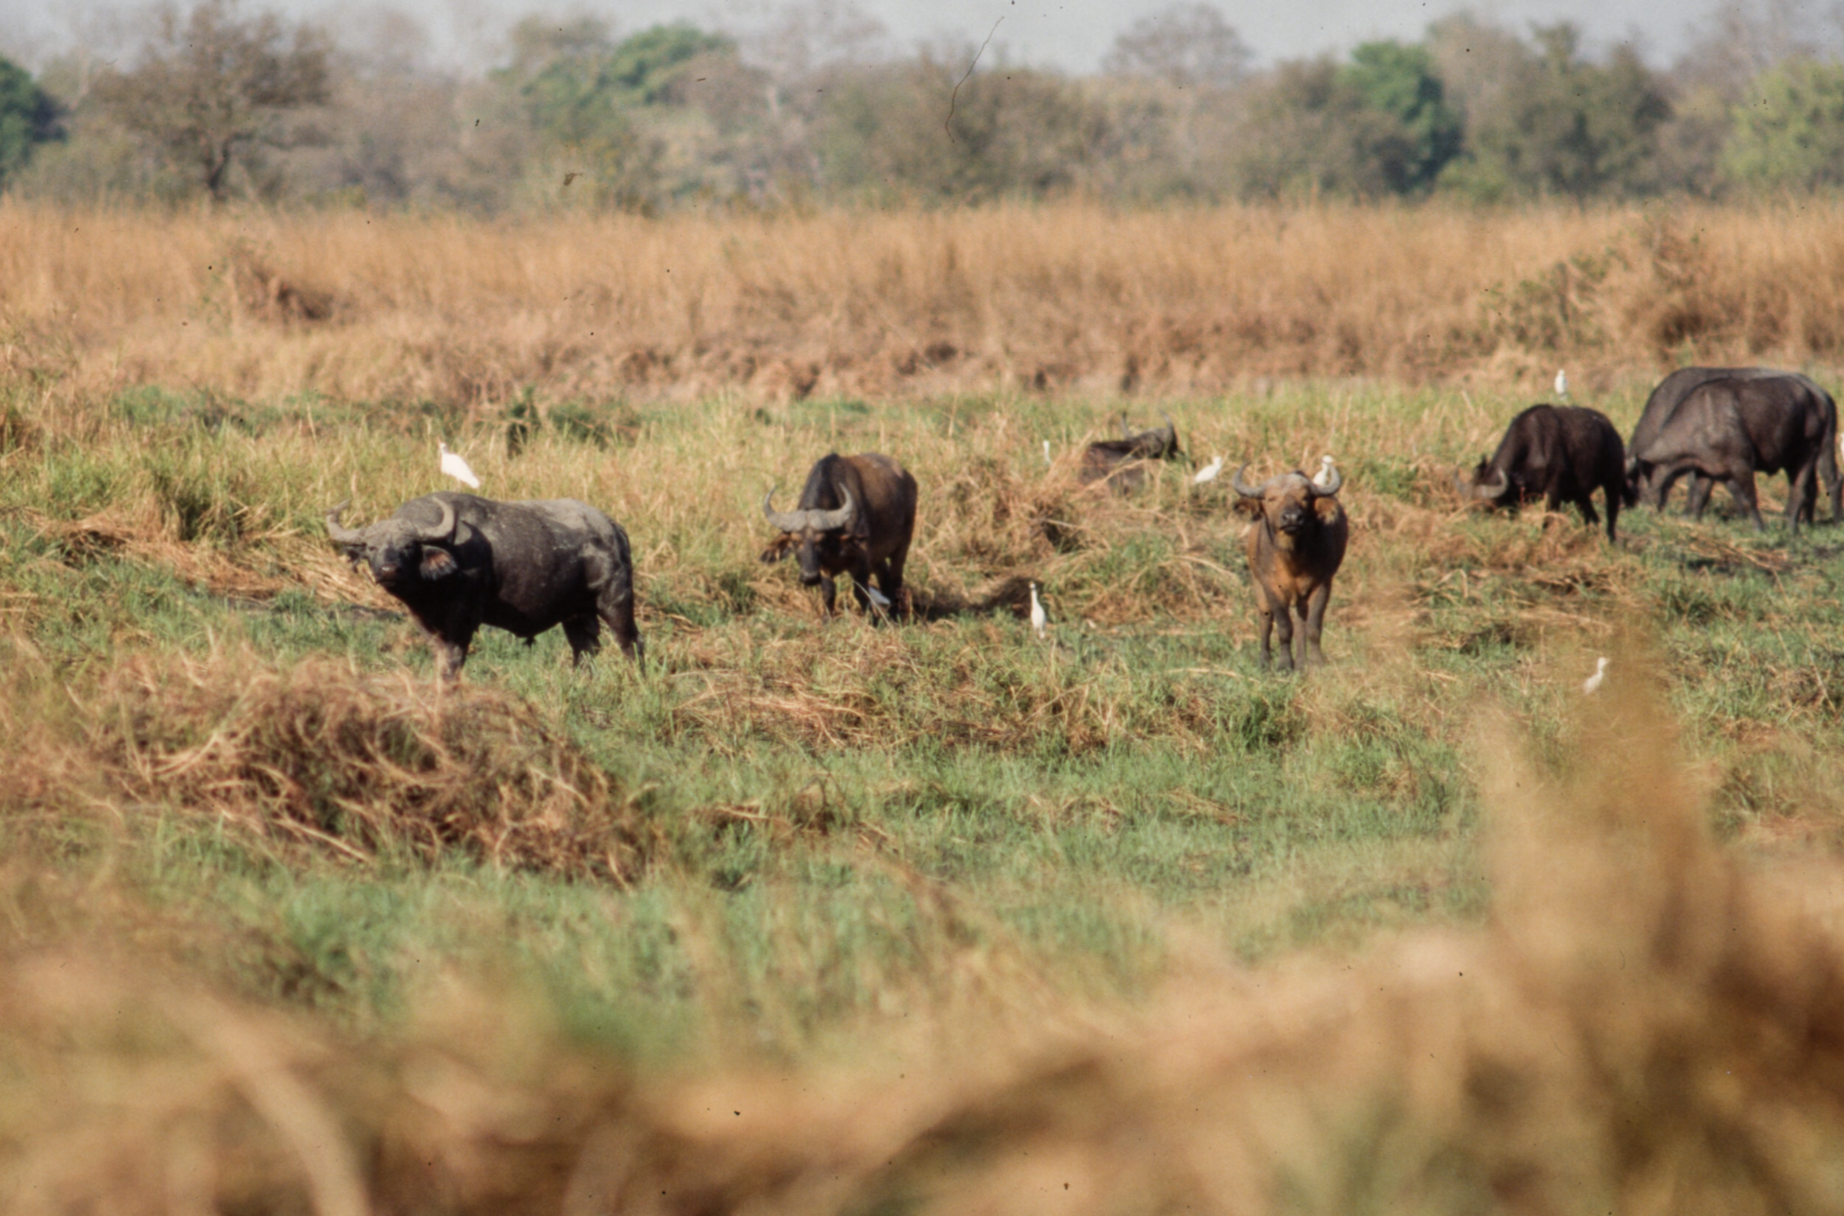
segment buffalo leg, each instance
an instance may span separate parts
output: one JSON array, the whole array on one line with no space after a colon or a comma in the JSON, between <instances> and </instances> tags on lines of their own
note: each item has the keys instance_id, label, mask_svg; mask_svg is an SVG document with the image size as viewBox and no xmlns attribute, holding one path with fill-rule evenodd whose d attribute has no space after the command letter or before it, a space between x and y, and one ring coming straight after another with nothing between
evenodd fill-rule
<instances>
[{"instance_id":1,"label":"buffalo leg","mask_svg":"<svg viewBox=\"0 0 1844 1216\"><path fill-rule=\"evenodd\" d=\"M880 588L892 604L892 611L908 616L910 612L910 605L903 593L907 548L903 547L880 563L878 578Z\"/></svg>"},{"instance_id":2,"label":"buffalo leg","mask_svg":"<svg viewBox=\"0 0 1844 1216\"><path fill-rule=\"evenodd\" d=\"M1757 531L1765 531L1765 524L1759 510L1754 477L1752 470L1744 470L1726 479L1732 499L1751 519Z\"/></svg>"},{"instance_id":3,"label":"buffalo leg","mask_svg":"<svg viewBox=\"0 0 1844 1216\"><path fill-rule=\"evenodd\" d=\"M861 613L874 622L876 617L869 594L869 585L872 573L872 565L866 562L852 568L848 573L851 580L853 596Z\"/></svg>"},{"instance_id":4,"label":"buffalo leg","mask_svg":"<svg viewBox=\"0 0 1844 1216\"><path fill-rule=\"evenodd\" d=\"M1327 663L1320 644L1325 614L1329 605L1331 585L1329 580L1316 587L1306 602L1302 605L1304 622L1303 631L1302 656L1303 664L1307 660L1319 665Z\"/></svg>"},{"instance_id":5,"label":"buffalo leg","mask_svg":"<svg viewBox=\"0 0 1844 1216\"><path fill-rule=\"evenodd\" d=\"M1700 521L1707 506L1709 497L1715 485L1714 481L1693 472L1687 494L1686 515Z\"/></svg>"},{"instance_id":6,"label":"buffalo leg","mask_svg":"<svg viewBox=\"0 0 1844 1216\"><path fill-rule=\"evenodd\" d=\"M1801 517L1811 518L1814 495L1814 463L1809 461L1796 471L1790 469L1786 515L1790 532L1796 535Z\"/></svg>"},{"instance_id":7,"label":"buffalo leg","mask_svg":"<svg viewBox=\"0 0 1844 1216\"><path fill-rule=\"evenodd\" d=\"M1616 522L1622 506L1621 484L1617 482L1611 482L1603 487L1607 514L1607 534L1610 542L1616 540Z\"/></svg>"},{"instance_id":8,"label":"buffalo leg","mask_svg":"<svg viewBox=\"0 0 1844 1216\"><path fill-rule=\"evenodd\" d=\"M1291 606L1283 603L1275 606L1270 610L1264 622L1264 629L1270 621L1277 627L1281 665L1284 670L1294 670L1296 665L1293 650L1294 623ZM1301 649L1302 667L1305 647L1303 643Z\"/></svg>"},{"instance_id":9,"label":"buffalo leg","mask_svg":"<svg viewBox=\"0 0 1844 1216\"><path fill-rule=\"evenodd\" d=\"M835 613L836 591L835 579L831 577L823 577L820 584L821 597L824 617L831 618Z\"/></svg>"},{"instance_id":10,"label":"buffalo leg","mask_svg":"<svg viewBox=\"0 0 1844 1216\"><path fill-rule=\"evenodd\" d=\"M580 666L585 657L591 657L600 650L599 631L600 622L595 615L568 619L561 624L573 652L573 666Z\"/></svg>"},{"instance_id":11,"label":"buffalo leg","mask_svg":"<svg viewBox=\"0 0 1844 1216\"><path fill-rule=\"evenodd\" d=\"M1583 493L1573 501L1583 518L1584 526L1592 527L1599 523L1599 516L1588 493Z\"/></svg>"},{"instance_id":12,"label":"buffalo leg","mask_svg":"<svg viewBox=\"0 0 1844 1216\"><path fill-rule=\"evenodd\" d=\"M1275 623L1273 610L1265 596L1258 593L1257 609L1258 613L1261 656L1261 666L1264 671L1272 669L1272 635ZM1289 653L1288 658L1290 666L1291 657Z\"/></svg>"}]
</instances>

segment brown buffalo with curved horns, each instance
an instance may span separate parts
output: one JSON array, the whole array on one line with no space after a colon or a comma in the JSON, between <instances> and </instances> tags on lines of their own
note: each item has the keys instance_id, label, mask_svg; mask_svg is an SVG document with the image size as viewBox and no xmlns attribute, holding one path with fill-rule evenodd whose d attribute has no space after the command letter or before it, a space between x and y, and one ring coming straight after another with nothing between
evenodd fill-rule
<instances>
[{"instance_id":1,"label":"brown buffalo with curved horns","mask_svg":"<svg viewBox=\"0 0 1844 1216\"><path fill-rule=\"evenodd\" d=\"M1282 668L1294 669L1292 613L1297 611L1305 624L1300 663L1325 663L1320 640L1334 576L1341 565L1348 539L1348 519L1336 497L1344 477L1334 468L1329 485L1322 488L1298 470L1272 477L1257 487L1245 483L1246 463L1235 474L1231 483L1238 496L1235 508L1254 520L1246 538L1246 551L1260 619L1261 662L1265 670L1272 664L1271 633L1279 625Z\"/></svg>"},{"instance_id":2,"label":"brown buffalo with curved horns","mask_svg":"<svg viewBox=\"0 0 1844 1216\"><path fill-rule=\"evenodd\" d=\"M853 596L867 614L875 597L888 610L906 614L908 601L903 593L903 572L913 534L918 494L915 480L894 458L874 452L844 457L831 452L813 465L795 511L777 512L772 508L773 486L763 500L763 514L781 533L761 555L761 561L773 563L794 552L798 559L802 585L820 587L825 615L834 614L836 577L842 573L851 575ZM873 597L868 581L875 574L881 595Z\"/></svg>"}]
</instances>

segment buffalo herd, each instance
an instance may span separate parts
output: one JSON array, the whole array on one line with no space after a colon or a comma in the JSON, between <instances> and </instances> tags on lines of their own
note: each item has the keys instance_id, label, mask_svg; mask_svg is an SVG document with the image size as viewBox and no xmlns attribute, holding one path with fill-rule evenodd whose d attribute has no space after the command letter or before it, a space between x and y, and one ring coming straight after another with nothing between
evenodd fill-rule
<instances>
[{"instance_id":1,"label":"buffalo herd","mask_svg":"<svg viewBox=\"0 0 1844 1216\"><path fill-rule=\"evenodd\" d=\"M1607 416L1588 408L1538 404L1513 418L1495 452L1455 485L1465 499L1502 507L1541 499L1550 512L1572 502L1590 527L1599 521L1590 495L1602 492L1608 538L1615 541L1620 508L1642 502L1662 510L1676 481L1689 477L1688 512L1700 517L1714 483L1721 482L1759 530L1764 527L1755 492L1756 474L1786 472L1788 530L1813 521L1819 481L1823 480L1834 522L1841 515L1835 401L1804 375L1760 369L1692 367L1669 374L1650 394L1630 441L1624 444ZM499 503L467 493L442 492L411 500L386 519L356 530L340 524L341 503L325 519L332 542L404 606L433 641L439 678L457 679L476 630L486 624L528 639L561 625L577 662L597 650L602 625L637 662L644 651L635 620L633 563L627 534L601 511L574 499ZM835 609L835 579L845 573L860 609L873 617L910 613L903 573L915 527L918 484L896 459L877 453L823 456L811 469L795 509L776 511L771 486L762 509L777 534L761 557L767 563L795 554L802 585L819 588L826 616ZM1346 552L1350 524L1337 497L1344 480L1328 459L1318 480L1296 470L1250 485L1241 466L1232 479L1237 511L1249 518L1245 549L1259 619L1262 667L1272 663L1271 637L1278 626L1283 669L1296 666L1293 615L1304 623L1297 664L1324 663L1320 641L1334 578ZM1182 455L1170 417L1161 427L1087 445L1080 477L1123 493L1140 485L1152 463Z\"/></svg>"}]
</instances>

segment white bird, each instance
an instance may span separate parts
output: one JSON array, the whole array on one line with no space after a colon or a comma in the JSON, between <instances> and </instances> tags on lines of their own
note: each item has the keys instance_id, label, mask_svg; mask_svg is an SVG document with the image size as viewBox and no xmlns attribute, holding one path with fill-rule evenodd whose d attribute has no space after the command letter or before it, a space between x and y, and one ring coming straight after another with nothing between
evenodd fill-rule
<instances>
[{"instance_id":1,"label":"white bird","mask_svg":"<svg viewBox=\"0 0 1844 1216\"><path fill-rule=\"evenodd\" d=\"M1568 395L1567 378L1565 369L1559 369L1555 377L1554 386L1555 392L1559 399L1567 400Z\"/></svg>"},{"instance_id":2,"label":"white bird","mask_svg":"<svg viewBox=\"0 0 1844 1216\"><path fill-rule=\"evenodd\" d=\"M1194 484L1202 485L1212 481L1220 474L1225 458L1219 455L1196 473L1193 478Z\"/></svg>"},{"instance_id":3,"label":"white bird","mask_svg":"<svg viewBox=\"0 0 1844 1216\"><path fill-rule=\"evenodd\" d=\"M439 442L440 471L472 488L479 488L481 483L462 456L449 450L444 442Z\"/></svg>"},{"instance_id":4,"label":"white bird","mask_svg":"<svg viewBox=\"0 0 1844 1216\"><path fill-rule=\"evenodd\" d=\"M1030 617L1032 628L1039 639L1045 638L1048 618L1044 608L1039 599L1036 585L1033 581L1030 585L1030 598L1031 606Z\"/></svg>"},{"instance_id":5,"label":"white bird","mask_svg":"<svg viewBox=\"0 0 1844 1216\"><path fill-rule=\"evenodd\" d=\"M1609 664L1609 658L1602 656L1597 659L1596 671L1582 683L1582 690L1584 695L1592 695L1600 688L1603 682L1606 669Z\"/></svg>"},{"instance_id":6,"label":"white bird","mask_svg":"<svg viewBox=\"0 0 1844 1216\"><path fill-rule=\"evenodd\" d=\"M1046 466L1052 465L1051 446L1049 439L1043 440L1043 455Z\"/></svg>"},{"instance_id":7,"label":"white bird","mask_svg":"<svg viewBox=\"0 0 1844 1216\"><path fill-rule=\"evenodd\" d=\"M890 608L891 602L888 597L866 582L858 585L864 592L869 602L877 608L886 611Z\"/></svg>"},{"instance_id":8,"label":"white bird","mask_svg":"<svg viewBox=\"0 0 1844 1216\"><path fill-rule=\"evenodd\" d=\"M1332 485L1332 479L1335 463L1331 455L1327 454L1322 456L1321 470L1311 478L1315 486L1322 490Z\"/></svg>"}]
</instances>

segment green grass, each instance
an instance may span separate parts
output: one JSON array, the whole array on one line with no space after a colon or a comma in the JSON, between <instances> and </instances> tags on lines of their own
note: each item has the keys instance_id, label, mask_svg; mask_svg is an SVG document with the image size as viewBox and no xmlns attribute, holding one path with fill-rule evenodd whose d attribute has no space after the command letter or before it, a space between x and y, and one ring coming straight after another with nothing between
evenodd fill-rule
<instances>
[{"instance_id":1,"label":"green grass","mask_svg":"<svg viewBox=\"0 0 1844 1216\"><path fill-rule=\"evenodd\" d=\"M542 993L574 1034L647 1058L673 1059L724 1042L796 1053L844 1025L961 999L1001 975L1097 994L1142 994L1181 952L1202 949L1253 962L1300 949L1347 950L1396 925L1477 920L1485 910L1469 744L1481 709L1504 704L1540 742L1561 739L1594 654L1657 650L1690 755L1710 767L1717 825L1731 837L1792 817L1836 843L1844 658L1839 530L1756 536L1722 510L1703 524L1629 511L1618 548L1568 517L1462 515L1444 488L1449 471L1487 449L1522 402L1373 386L1308 385L1168 406L1190 453L1255 459L1258 473L1341 452L1355 532L1326 635L1332 667L1301 679L1256 670L1253 614L1226 483L1194 490L1184 465L1168 467L1132 500L1085 494L1041 461L1044 436L1065 456L1083 435L1113 433L1116 402L989 397L906 403L710 401L678 407L562 402L509 446L506 416L316 402L243 402L145 386L40 419L0 476L0 599L10 685L70 689L91 716L50 728L76 747L110 711L100 687L128 657L243 654L278 669L329 655L363 672L431 672L415 628L330 554L319 517L342 497L361 521L435 488L434 435L464 448L496 497L580 496L607 509L633 536L650 667L636 673L613 652L576 672L556 631L529 647L493 630L478 639L465 679L523 700L606 774L666 843L640 881L622 888L384 850L365 863L263 841L160 800L101 809L59 789L0 792L16 823L37 807L105 828L19 831L61 871L119 881L164 925L159 947L247 992L361 1029L392 1025L448 969L503 970ZM982 604L1009 580L1041 580L1056 625L1050 645L1035 641L1010 604L886 630L852 617L822 626L786 567L761 566L760 494L772 480L788 491L829 445L893 451L919 476L923 506L911 577L919 590ZM1636 383L1607 406L1625 429L1644 393ZM23 762L30 732L21 724L0 739Z\"/></svg>"}]
</instances>

